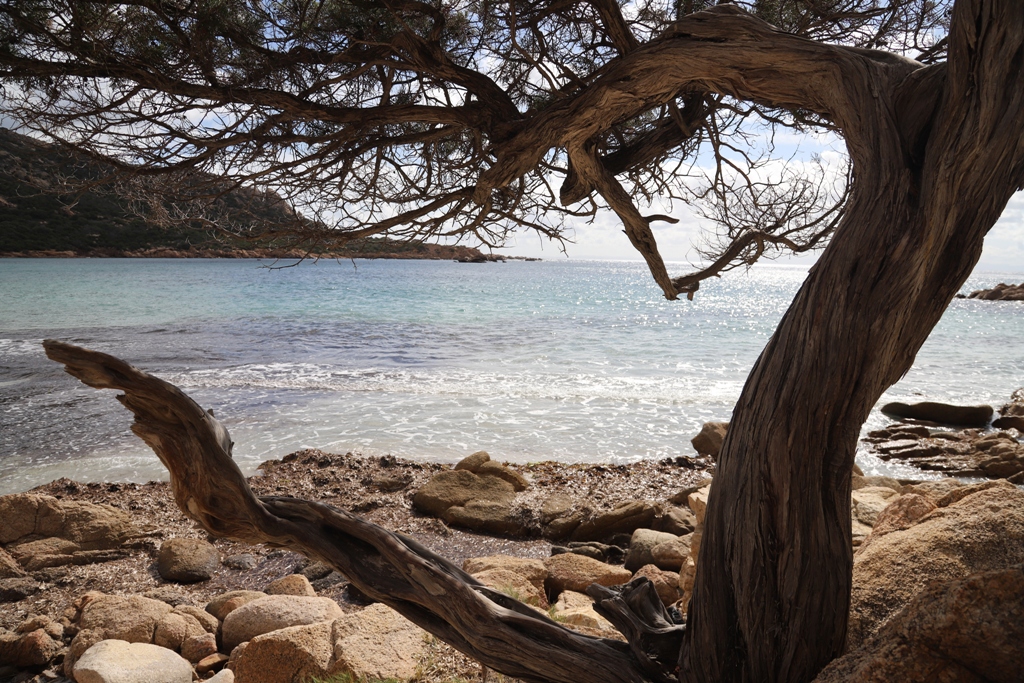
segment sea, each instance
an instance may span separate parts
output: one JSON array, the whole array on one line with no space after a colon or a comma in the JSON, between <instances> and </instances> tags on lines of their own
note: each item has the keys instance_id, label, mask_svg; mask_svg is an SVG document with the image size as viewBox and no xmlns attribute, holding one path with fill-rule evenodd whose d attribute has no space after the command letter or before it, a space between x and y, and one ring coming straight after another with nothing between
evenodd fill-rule
<instances>
[{"instance_id":1,"label":"sea","mask_svg":"<svg viewBox=\"0 0 1024 683\"><path fill-rule=\"evenodd\" d=\"M64 476L80 481L144 481L167 479L157 457L129 430L131 418L110 392L87 388L45 357L40 341L52 338L111 353L184 389L225 424L236 444L233 455L244 472L253 475L260 463L305 448L451 462L482 449L498 460L622 463L694 455L690 440L707 420L728 420L749 371L807 273L807 266L763 266L706 282L693 301L665 301L641 262L566 260L469 264L439 261L380 260L283 262L225 259L0 259L0 494L22 491ZM955 299L906 374L879 402L924 400L1001 406L1024 381L1024 303ZM881 461L862 451L857 459L866 472L920 477L912 467ZM1021 273L975 273L963 291L1024 280ZM889 424L875 408L864 430ZM670 272L685 272L686 264L669 264Z\"/></svg>"}]
</instances>

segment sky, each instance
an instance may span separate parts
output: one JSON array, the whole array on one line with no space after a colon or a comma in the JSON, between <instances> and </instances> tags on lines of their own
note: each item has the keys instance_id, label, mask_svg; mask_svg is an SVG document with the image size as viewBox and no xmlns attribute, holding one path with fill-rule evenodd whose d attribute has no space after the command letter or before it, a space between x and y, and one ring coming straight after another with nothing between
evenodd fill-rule
<instances>
[{"instance_id":1,"label":"sky","mask_svg":"<svg viewBox=\"0 0 1024 683\"><path fill-rule=\"evenodd\" d=\"M642 258L629 242L616 216L610 212L602 212L591 225L581 222L574 225L575 243L566 244L566 254L561 253L559 245L539 239L536 235L516 234L509 247L500 251L509 255L537 257L548 259L560 258L641 261ZM983 254L974 272L1024 272L1024 192L1018 192L1011 199L1002 216L986 238ZM671 262L693 262L697 258L692 245L700 240L701 226L694 217L684 214L681 206L677 205L673 215L681 220L677 225L655 223L653 227L663 260ZM812 255L797 258L779 259L775 263L790 264L798 263L810 265L817 257ZM684 272L670 269L670 275L680 275Z\"/></svg>"}]
</instances>

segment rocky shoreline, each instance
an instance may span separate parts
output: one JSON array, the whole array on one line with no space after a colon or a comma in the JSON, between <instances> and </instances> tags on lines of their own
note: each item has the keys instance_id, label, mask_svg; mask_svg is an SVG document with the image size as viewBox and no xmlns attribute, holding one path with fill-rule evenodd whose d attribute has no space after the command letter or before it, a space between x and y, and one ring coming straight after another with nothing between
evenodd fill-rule
<instances>
[{"instance_id":1,"label":"rocky shoreline","mask_svg":"<svg viewBox=\"0 0 1024 683\"><path fill-rule=\"evenodd\" d=\"M0 501L0 681L104 681L110 667L138 666L151 661L171 680L258 683L392 679L429 683L505 680L415 627L385 605L374 604L330 568L288 551L243 545L206 536L176 508L168 484L83 484L64 479ZM504 464L476 452L454 466L306 450L264 464L249 484L258 495L288 495L322 501L412 537L493 588L524 601L568 627L599 637L621 638L583 592L589 584L614 585L644 577L652 583L672 618L683 620L692 587L717 452L728 424L710 422L695 440L696 457L621 465ZM854 474L852 507L854 567L849 653L822 672L821 682L865 680L855 673L882 668L895 680L912 680L914 672L942 665L914 629L927 628L927 639L959 638L984 655L993 680L1024 665L1022 650L1004 653L999 645L1021 628L1018 610L1024 603L1024 491L1001 478L972 485L955 479L916 481L867 476ZM978 601L979 590L989 605L982 613L965 608L964 599ZM933 582L946 582L947 592L924 590ZM890 652L899 638L906 646Z\"/></svg>"},{"instance_id":2,"label":"rocky shoreline","mask_svg":"<svg viewBox=\"0 0 1024 683\"><path fill-rule=\"evenodd\" d=\"M996 301L1024 301L1024 283L1020 284L1014 284L1001 283L990 289L976 290L967 295L957 295L957 298L963 298Z\"/></svg>"},{"instance_id":3,"label":"rocky shoreline","mask_svg":"<svg viewBox=\"0 0 1024 683\"><path fill-rule=\"evenodd\" d=\"M350 259L451 260L467 263L489 262L509 260L541 260L536 258L513 257L491 254L484 254L477 249L458 245L453 246L424 244L415 249L388 251L360 251L340 250L313 252L300 249L250 248L193 248L185 250L166 247L156 247L132 250L106 248L83 250L43 250L8 252L0 252L0 258L176 258L293 260Z\"/></svg>"}]
</instances>

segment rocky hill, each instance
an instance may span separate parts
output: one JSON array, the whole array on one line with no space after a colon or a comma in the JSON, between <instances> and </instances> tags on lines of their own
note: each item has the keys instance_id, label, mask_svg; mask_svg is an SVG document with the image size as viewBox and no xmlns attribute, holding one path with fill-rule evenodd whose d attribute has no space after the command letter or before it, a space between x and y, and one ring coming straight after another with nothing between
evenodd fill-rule
<instances>
[{"instance_id":1,"label":"rocky hill","mask_svg":"<svg viewBox=\"0 0 1024 683\"><path fill-rule=\"evenodd\" d=\"M308 255L306 250L274 247L267 244L212 234L198 221L168 229L149 223L132 209L130 200L112 187L62 194L62 177L88 181L112 173L112 166L0 127L0 256L256 257L296 258ZM473 248L368 238L347 244L344 249L321 255L335 257L449 259L465 261L495 260ZM255 216L270 223L294 220L294 215L284 202L273 196L255 192L233 191L218 201L217 209L231 220L236 215L239 225Z\"/></svg>"}]
</instances>

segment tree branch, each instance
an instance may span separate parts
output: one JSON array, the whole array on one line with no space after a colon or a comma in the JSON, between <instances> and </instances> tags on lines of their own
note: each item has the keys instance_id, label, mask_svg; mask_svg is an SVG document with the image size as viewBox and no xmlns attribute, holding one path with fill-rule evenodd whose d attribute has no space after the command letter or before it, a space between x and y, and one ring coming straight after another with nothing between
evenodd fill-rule
<instances>
[{"instance_id":1,"label":"tree branch","mask_svg":"<svg viewBox=\"0 0 1024 683\"><path fill-rule=\"evenodd\" d=\"M462 570L409 537L389 531L342 510L320 503L284 497L256 497L230 455L232 443L225 428L178 388L133 367L116 357L48 339L43 343L48 357L65 365L67 372L90 386L124 391L117 399L136 416L131 429L153 449L169 471L175 500L185 513L213 535L247 543L260 543L289 548L335 567L365 594L392 607L411 621L496 671L533 683L648 683L651 679L633 657L628 645L619 641L587 637L564 628L536 610L484 586Z\"/></svg>"}]
</instances>

